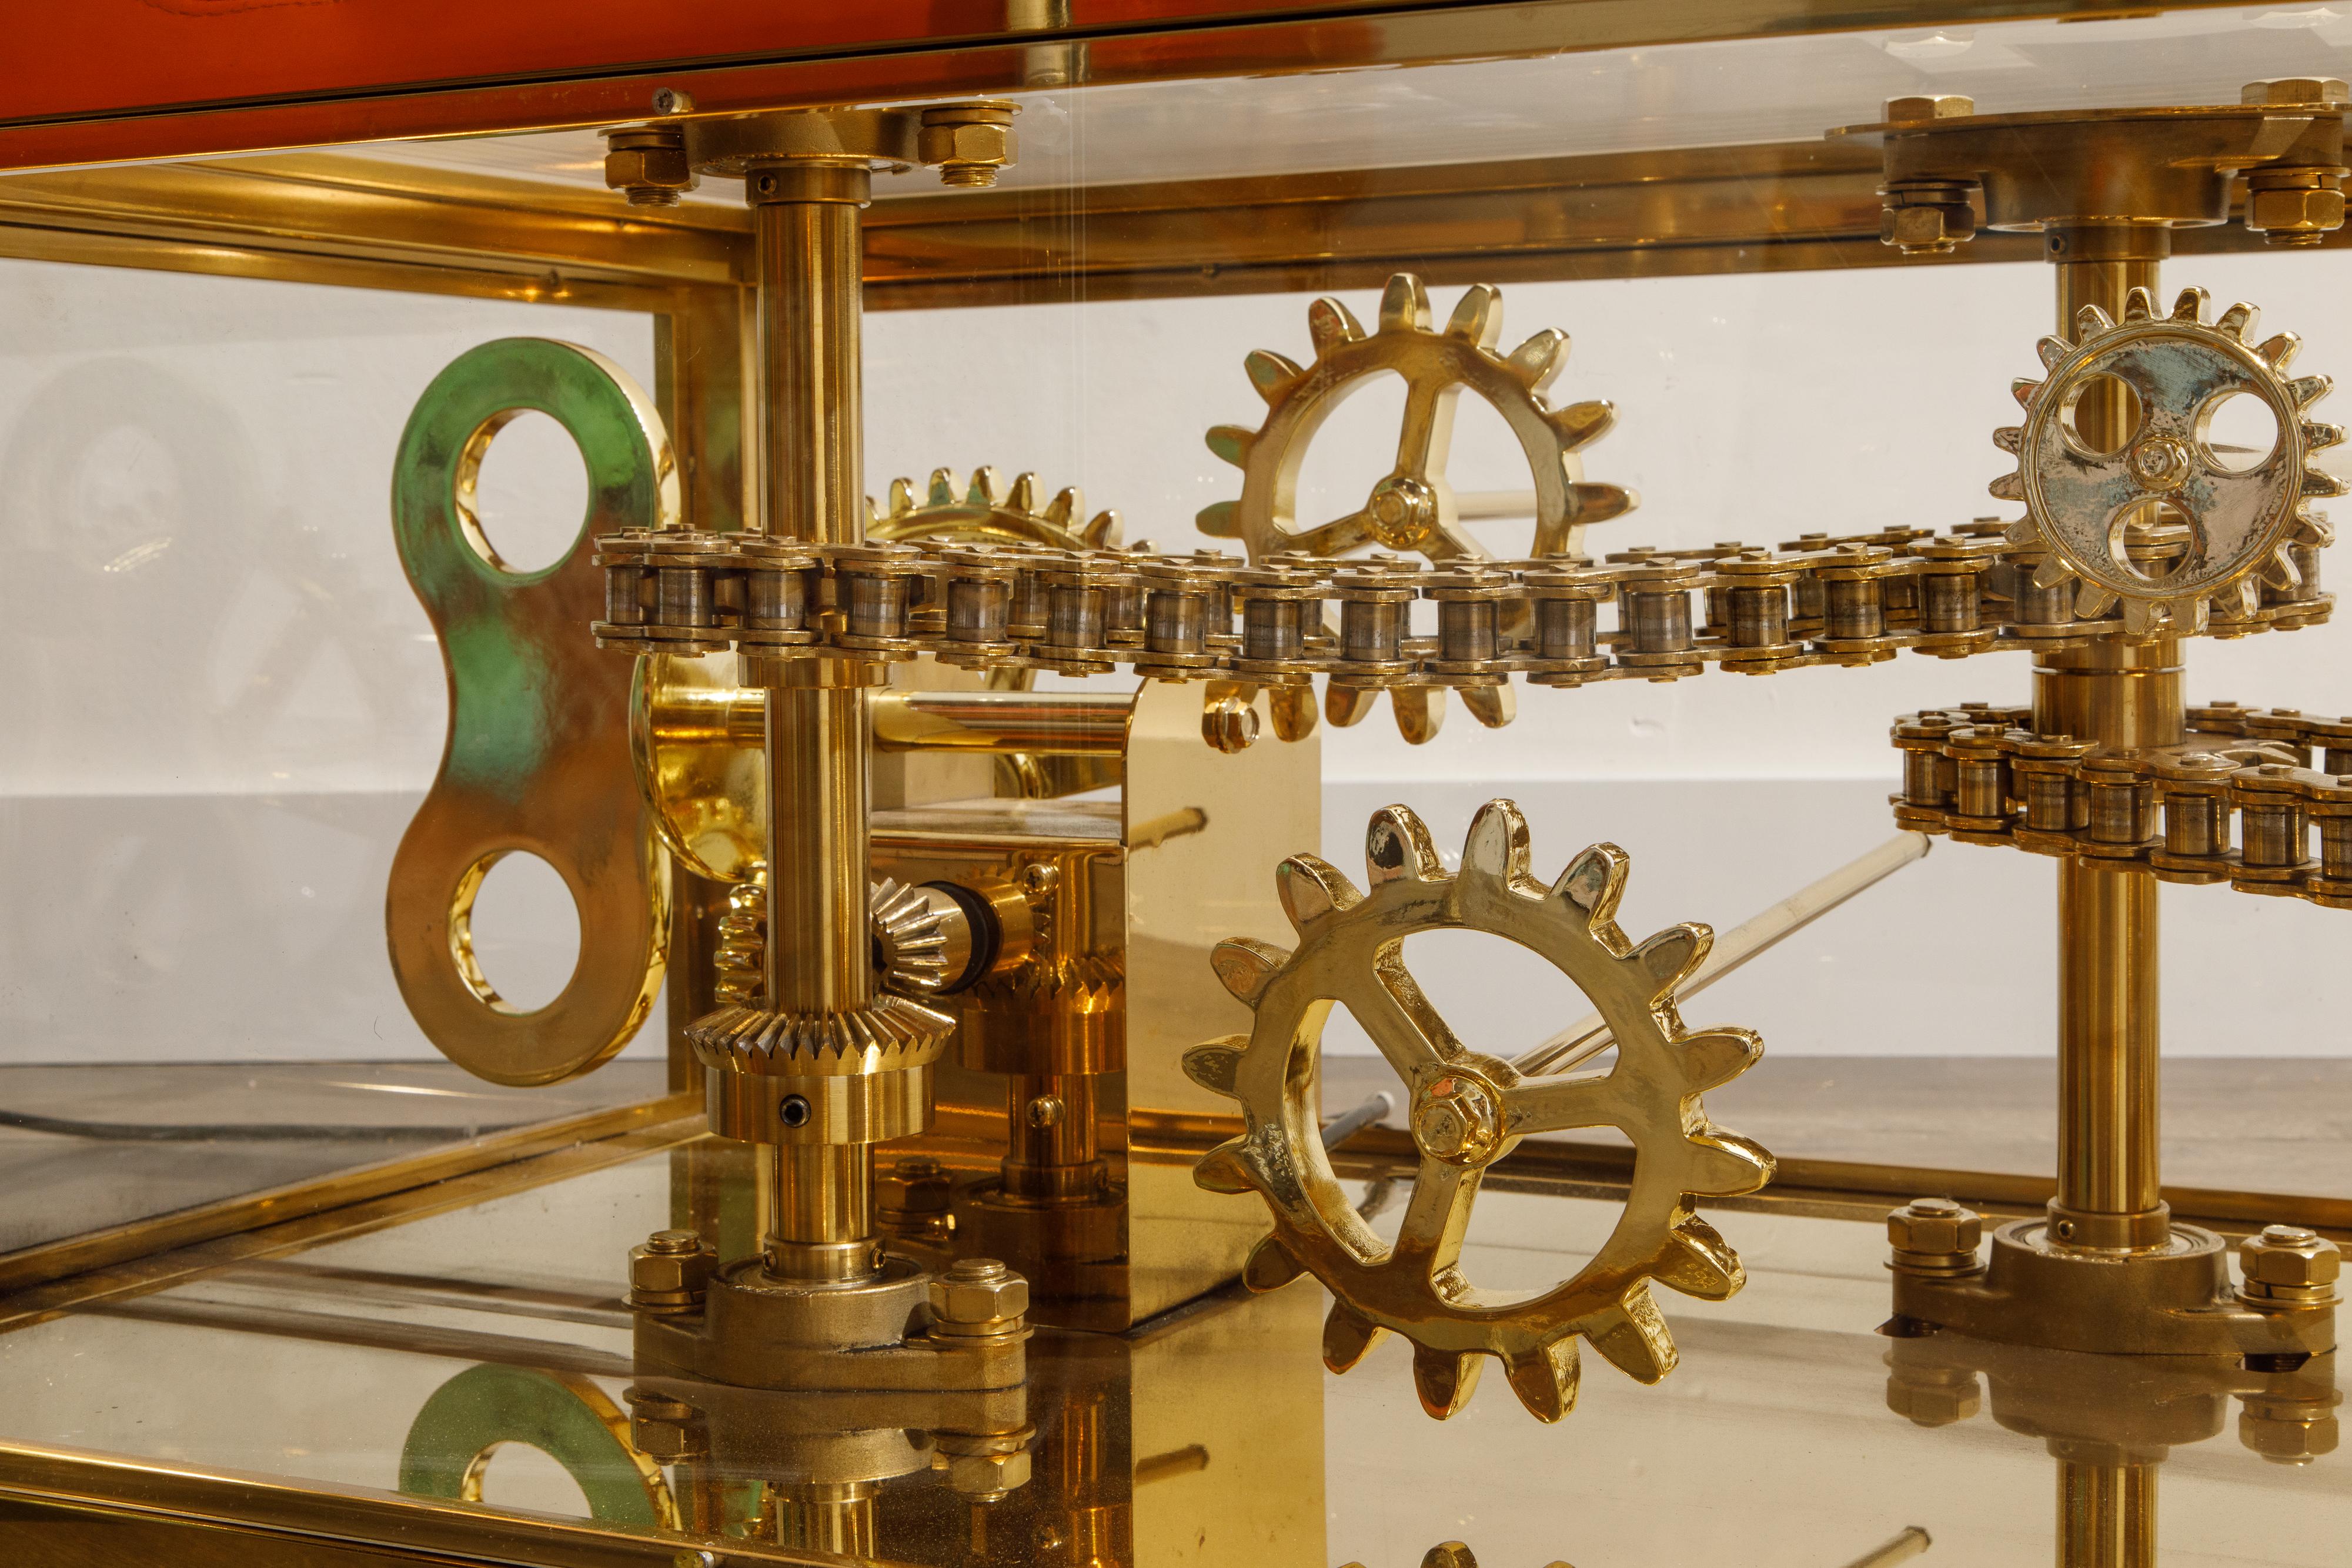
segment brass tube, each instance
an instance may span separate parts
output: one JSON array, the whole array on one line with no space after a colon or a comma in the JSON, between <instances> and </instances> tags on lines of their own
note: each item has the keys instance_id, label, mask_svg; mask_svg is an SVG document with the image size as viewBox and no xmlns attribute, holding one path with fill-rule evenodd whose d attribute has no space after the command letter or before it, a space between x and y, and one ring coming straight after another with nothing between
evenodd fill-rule
<instances>
[{"instance_id":1,"label":"brass tube","mask_svg":"<svg viewBox=\"0 0 2352 1568\"><path fill-rule=\"evenodd\" d=\"M872 1558L875 1551L876 1500L872 1484L865 1482L803 1483L771 1488L774 1536L777 1544L819 1551L862 1561Z\"/></svg>"},{"instance_id":2,"label":"brass tube","mask_svg":"<svg viewBox=\"0 0 2352 1568\"><path fill-rule=\"evenodd\" d=\"M1008 1079L1009 1141L1000 1174L1007 1195L1042 1200L1091 1195L1099 1185L1098 1147L1092 1079L1081 1074L1019 1074Z\"/></svg>"},{"instance_id":3,"label":"brass tube","mask_svg":"<svg viewBox=\"0 0 2352 1568\"><path fill-rule=\"evenodd\" d=\"M814 1013L850 1010L872 1000L873 977L867 927L870 853L868 826L868 711L864 692L852 688L790 688L765 693L770 733L785 740L765 750L768 793L767 853L769 864L767 976L769 1004L778 1011Z\"/></svg>"},{"instance_id":4,"label":"brass tube","mask_svg":"<svg viewBox=\"0 0 2352 1568\"><path fill-rule=\"evenodd\" d=\"M2159 934L2157 883L2151 871L2066 859L2058 867L2058 986L2059 1134L2053 1237L2087 1245L2143 1249L2162 1245L2168 1231L2159 1198ZM2037 664L2035 728L2120 750L2178 744L2185 733L2185 707L2177 642L2126 646L2110 638L2087 649L2046 655ZM2079 308L2095 304L2119 319L2131 288L2155 289L2168 238L2161 229L2101 225L2052 231L2059 331L2072 340ZM2112 396L2086 395L2074 413L2077 428L2087 443L2112 449L2130 440L2129 410L2118 383Z\"/></svg>"},{"instance_id":5,"label":"brass tube","mask_svg":"<svg viewBox=\"0 0 2352 1568\"><path fill-rule=\"evenodd\" d=\"M853 1144L779 1145L773 1162L761 1165L772 1183L767 1194L768 1225L762 1251L767 1273L779 1278L823 1281L856 1280L869 1277L876 1270L871 1159L866 1145Z\"/></svg>"},{"instance_id":6,"label":"brass tube","mask_svg":"<svg viewBox=\"0 0 2352 1568\"><path fill-rule=\"evenodd\" d=\"M1119 756L1125 749L1134 697L1121 692L884 692L875 697L875 746L880 751L951 751L1049 756Z\"/></svg>"},{"instance_id":7,"label":"brass tube","mask_svg":"<svg viewBox=\"0 0 2352 1568\"><path fill-rule=\"evenodd\" d=\"M2156 1472L2154 1465L2119 1465L2061 1459L2057 1468L2059 1568L2150 1568L2156 1562Z\"/></svg>"},{"instance_id":8,"label":"brass tube","mask_svg":"<svg viewBox=\"0 0 2352 1568\"><path fill-rule=\"evenodd\" d=\"M758 293L764 442L762 497L768 533L823 543L856 543L863 538L862 403L862 208L870 196L870 175L863 164L813 162L758 168L750 177Z\"/></svg>"}]
</instances>

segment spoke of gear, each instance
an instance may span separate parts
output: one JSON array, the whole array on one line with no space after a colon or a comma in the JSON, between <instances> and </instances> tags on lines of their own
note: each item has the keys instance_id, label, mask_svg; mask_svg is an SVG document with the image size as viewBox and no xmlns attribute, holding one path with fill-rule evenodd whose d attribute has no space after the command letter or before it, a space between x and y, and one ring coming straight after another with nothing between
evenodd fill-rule
<instances>
[{"instance_id":1,"label":"spoke of gear","mask_svg":"<svg viewBox=\"0 0 2352 1568\"><path fill-rule=\"evenodd\" d=\"M2084 621L2105 615L2121 601L2126 635L2194 634L2215 614L2242 621L2260 611L2263 580L2290 591L2301 584L2293 547L2326 545L2333 533L2310 501L2346 493L2344 483L2312 465L2313 455L2343 441L2343 428L2305 417L2333 384L2324 375L2290 379L2286 373L2300 341L2287 332L2251 344L2257 311L2240 302L2209 321L2205 291L2183 289L2170 315L2160 316L2147 289L2132 289L2120 323L2092 305L2078 313L2075 340L2050 335L2037 344L2047 377L2013 383L2025 423L1994 432L1995 444L2016 456L2019 467L1990 486L1993 497L2025 503L2028 515L2010 529L2011 543L2043 553L2032 580L2038 590L2075 583L2074 614ZM2231 395L2253 395L2274 415L2278 434L2274 447L2250 468L2231 469L2207 438L2214 409ZM2074 425L2074 410L2100 377L2127 385L2139 409L2136 424L2107 451L2095 450Z\"/></svg>"},{"instance_id":2,"label":"spoke of gear","mask_svg":"<svg viewBox=\"0 0 2352 1568\"><path fill-rule=\"evenodd\" d=\"M1443 1419L1465 1406L1486 1356L1499 1358L1520 1401L1541 1420L1558 1421L1575 1402L1579 1335L1638 1381L1654 1382L1673 1367L1676 1352L1647 1286L1654 1280L1691 1295L1722 1300L1745 1281L1737 1255L1691 1206L1695 1198L1751 1193L1770 1178L1772 1157L1753 1143L1711 1125L1700 1096L1752 1066L1762 1044L1745 1029L1685 1029L1673 998L1712 943L1706 926L1681 924L1633 946L1614 921L1629 861L1613 844L1589 847L1549 887L1530 874L1528 826L1512 802L1495 800L1472 822L1458 873L1448 876L1421 820L1400 805L1375 814L1367 835L1368 889L1309 854L1282 862L1276 888L1300 940L1293 952L1245 938L1222 943L1212 960L1225 987L1255 1012L1253 1031L1194 1047L1183 1065L1195 1082L1241 1102L1246 1131L1202 1157L1195 1179L1209 1190L1262 1195L1275 1224L1244 1270L1252 1289L1268 1290L1311 1272L1336 1298L1324 1331L1326 1364L1345 1373L1390 1331L1414 1343L1414 1384L1425 1411ZM1484 1293L1463 1276L1459 1255L1484 1172L1529 1134L1597 1126L1620 1129L1637 1151L1626 1207L1608 1239L1576 1277L1529 1299ZM1512 940L1551 961L1587 995L1614 1032L1618 1060L1606 1071L1534 1079L1459 1040L1417 986L1403 961L1406 937L1437 928L1479 930ZM1382 1241L1349 1204L1318 1135L1320 1034L1333 1001L1348 1006L1404 1082L1420 1167L1393 1245Z\"/></svg>"},{"instance_id":3,"label":"spoke of gear","mask_svg":"<svg viewBox=\"0 0 2352 1568\"><path fill-rule=\"evenodd\" d=\"M1034 474L1022 473L1007 486L999 470L986 466L975 470L961 494L950 469L934 470L919 503L912 481L903 477L891 481L887 511L877 510L869 497L866 536L875 542L1014 543L1072 549L1120 549L1122 526L1118 512L1107 508L1087 520L1083 495L1075 486L1059 491L1041 512L1036 506L1038 486Z\"/></svg>"}]
</instances>

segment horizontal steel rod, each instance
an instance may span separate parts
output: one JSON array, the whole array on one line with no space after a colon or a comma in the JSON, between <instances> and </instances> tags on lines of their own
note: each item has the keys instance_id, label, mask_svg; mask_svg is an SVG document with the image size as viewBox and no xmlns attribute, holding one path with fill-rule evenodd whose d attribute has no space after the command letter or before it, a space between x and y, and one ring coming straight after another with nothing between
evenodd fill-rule
<instances>
[{"instance_id":1,"label":"horizontal steel rod","mask_svg":"<svg viewBox=\"0 0 2352 1568\"><path fill-rule=\"evenodd\" d=\"M1782 899L1714 942L1698 968L1676 992L1677 999L1694 996L1827 913L1927 853L1933 840L1924 834L1904 831L1863 855ZM1512 1061L1516 1070L1528 1076L1566 1071L1606 1049L1614 1040L1609 1026L1598 1014L1589 1015Z\"/></svg>"}]
</instances>

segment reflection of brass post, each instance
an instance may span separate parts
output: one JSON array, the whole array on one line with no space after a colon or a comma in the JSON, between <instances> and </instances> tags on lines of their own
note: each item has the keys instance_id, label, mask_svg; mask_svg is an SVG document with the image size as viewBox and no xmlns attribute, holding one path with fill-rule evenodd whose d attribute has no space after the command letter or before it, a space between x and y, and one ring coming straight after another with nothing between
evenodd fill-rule
<instances>
[{"instance_id":1,"label":"reflection of brass post","mask_svg":"<svg viewBox=\"0 0 2352 1568\"><path fill-rule=\"evenodd\" d=\"M2153 872L2068 858L2058 865L2059 1111L2058 1196L2052 1207L2052 1238L2072 1245L2144 1249L2163 1246L2169 1228L2158 1194L2159 1023L2158 892ZM2182 740L2185 718L2178 643L2124 644L2109 638L2086 649L2043 655L2036 671L2035 728L2111 747L2160 747ZM2154 289L2169 239L2165 228L2111 225L2053 229L2047 238L2056 275L2059 332L2072 339L2076 311L2093 303L2119 319L2131 288ZM2076 428L2095 446L2118 446L2133 434L2124 389L2114 382L2109 397L2091 392L2076 407Z\"/></svg>"},{"instance_id":2,"label":"reflection of brass post","mask_svg":"<svg viewBox=\"0 0 2352 1568\"><path fill-rule=\"evenodd\" d=\"M813 1549L862 1560L872 1557L875 1548L875 1497L872 1484L865 1482L798 1484L771 1489L774 1538L779 1544Z\"/></svg>"},{"instance_id":3,"label":"reflection of brass post","mask_svg":"<svg viewBox=\"0 0 2352 1568\"><path fill-rule=\"evenodd\" d=\"M2117 1464L2061 1458L2058 1468L2058 1568L2149 1568L2156 1561L2156 1469L2153 1464Z\"/></svg>"},{"instance_id":4,"label":"reflection of brass post","mask_svg":"<svg viewBox=\"0 0 2352 1568\"><path fill-rule=\"evenodd\" d=\"M1085 1074L1018 1074L1008 1080L1009 1145L1002 1168L1003 1190L1012 1197L1036 1199L1094 1196L1101 1183L1093 1079Z\"/></svg>"},{"instance_id":5,"label":"reflection of brass post","mask_svg":"<svg viewBox=\"0 0 2352 1568\"><path fill-rule=\"evenodd\" d=\"M866 161L809 159L755 165L745 181L753 209L760 321L766 531L823 544L854 544L863 539L860 210L871 193ZM866 933L870 723L864 689L858 666L799 660L784 664L766 694L768 1006L781 1013L839 1013L864 1007L874 996ZM799 1278L859 1279L874 1270L870 1151L864 1143L796 1144L773 1161L766 1255L771 1272Z\"/></svg>"}]
</instances>

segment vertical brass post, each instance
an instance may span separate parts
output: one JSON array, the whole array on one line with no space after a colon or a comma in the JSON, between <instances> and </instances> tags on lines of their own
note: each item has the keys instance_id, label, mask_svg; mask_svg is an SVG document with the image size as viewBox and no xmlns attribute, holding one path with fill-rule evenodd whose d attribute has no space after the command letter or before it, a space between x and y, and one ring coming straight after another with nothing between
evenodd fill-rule
<instances>
[{"instance_id":1,"label":"vertical brass post","mask_svg":"<svg viewBox=\"0 0 2352 1568\"><path fill-rule=\"evenodd\" d=\"M2159 987L2158 887L2152 871L2068 859L2058 869L2059 1109L2058 1194L2051 1207L2051 1238L2061 1245L2139 1250L2163 1247L2169 1219L2158 1196ZM2126 645L2109 638L2089 648L2044 655L2037 662L2035 728L2115 748L2172 745L2183 739L2185 711L2178 641ZM2053 228L2046 240L2055 271L2058 332L2073 339L2076 312L2092 304L2120 319L2130 289L2154 289L2169 239L2166 228L2115 225ZM2128 392L2115 383L2078 403L2074 420L2085 440L2100 445L2118 444L2132 435Z\"/></svg>"},{"instance_id":2,"label":"vertical brass post","mask_svg":"<svg viewBox=\"0 0 2352 1568\"><path fill-rule=\"evenodd\" d=\"M2156 1561L2156 1469L2152 1464L2121 1464L2062 1458L2057 1468L2057 1561L2061 1568L2150 1568Z\"/></svg>"},{"instance_id":3,"label":"vertical brass post","mask_svg":"<svg viewBox=\"0 0 2352 1568\"><path fill-rule=\"evenodd\" d=\"M771 1488L773 1536L778 1544L813 1549L847 1558L869 1559L875 1552L876 1493L871 1483L858 1482L803 1483Z\"/></svg>"},{"instance_id":4,"label":"vertical brass post","mask_svg":"<svg viewBox=\"0 0 2352 1568\"><path fill-rule=\"evenodd\" d=\"M765 532L822 544L856 544L863 539L861 321L862 208L871 195L866 160L810 158L755 165L745 179L754 217ZM770 1008L783 1014L835 1014L861 1008L874 998L867 926L870 716L861 665L800 660L747 673L766 686L765 757L769 809L766 976ZM876 1267L869 1147L861 1142L793 1145L761 1165L771 1177L765 1255L772 1273L829 1280L864 1278Z\"/></svg>"}]
</instances>

